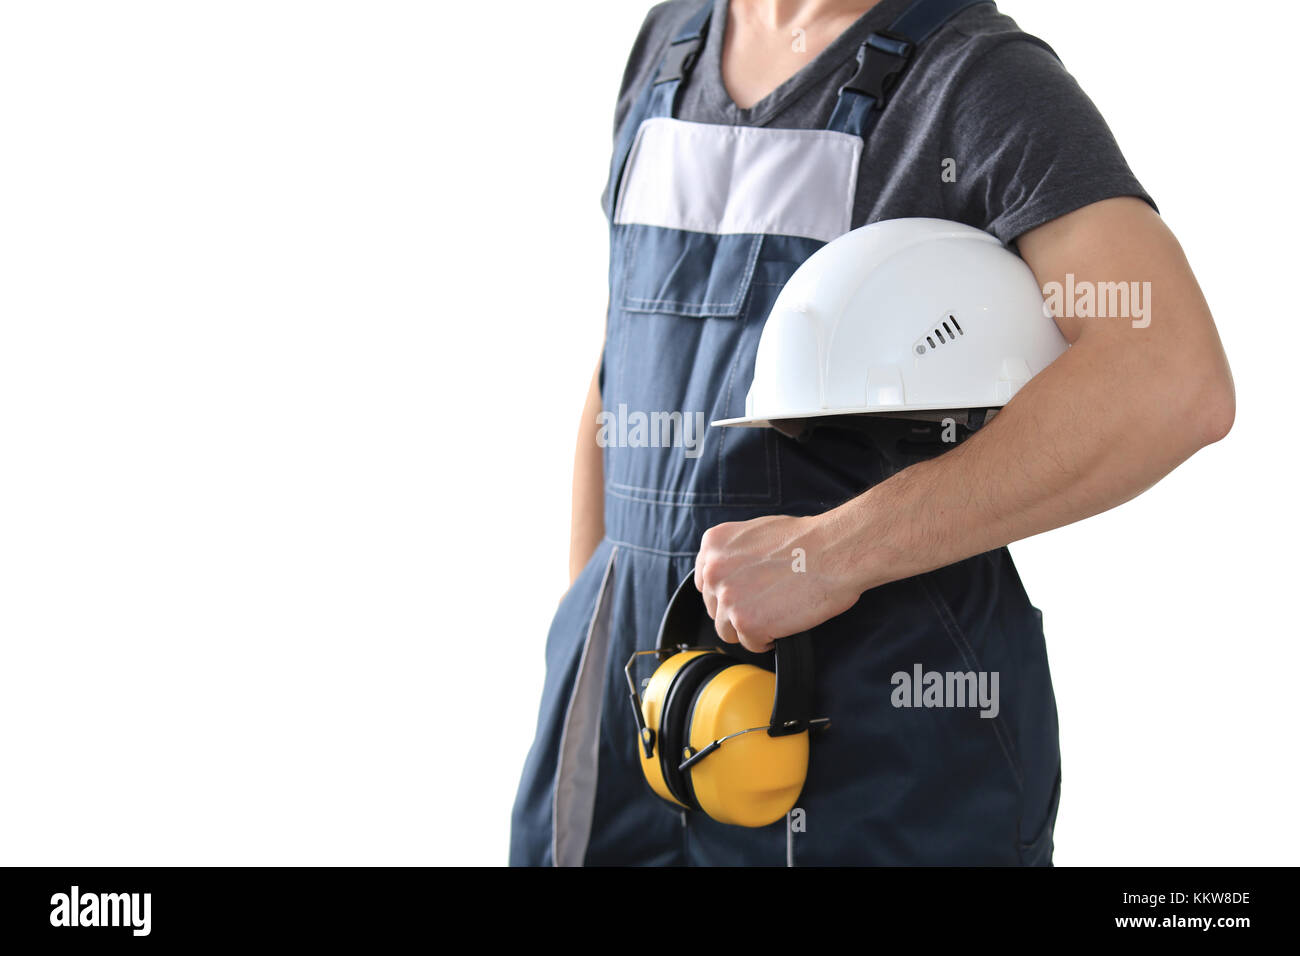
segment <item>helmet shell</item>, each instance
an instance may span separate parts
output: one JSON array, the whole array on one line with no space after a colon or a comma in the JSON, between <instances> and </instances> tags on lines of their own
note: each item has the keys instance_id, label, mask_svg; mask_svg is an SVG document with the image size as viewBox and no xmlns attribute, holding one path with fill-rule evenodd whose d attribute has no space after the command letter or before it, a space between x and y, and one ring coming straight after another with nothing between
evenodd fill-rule
<instances>
[{"instance_id":1,"label":"helmet shell","mask_svg":"<svg viewBox=\"0 0 1300 956\"><path fill-rule=\"evenodd\" d=\"M873 414L999 407L1069 347L1046 307L1032 270L993 236L969 225L937 219L914 218L882 221L851 231L822 247L796 270L777 298L761 334L744 417L714 422L718 425L764 426L776 420L851 414Z\"/></svg>"}]
</instances>

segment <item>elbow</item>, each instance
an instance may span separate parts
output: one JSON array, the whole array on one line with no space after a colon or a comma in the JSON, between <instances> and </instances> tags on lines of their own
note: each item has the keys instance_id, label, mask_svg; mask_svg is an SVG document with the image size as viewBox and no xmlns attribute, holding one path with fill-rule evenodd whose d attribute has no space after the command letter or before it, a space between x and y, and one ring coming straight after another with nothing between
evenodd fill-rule
<instances>
[{"instance_id":1,"label":"elbow","mask_svg":"<svg viewBox=\"0 0 1300 956\"><path fill-rule=\"evenodd\" d=\"M1231 432L1236 416L1236 394L1231 370L1217 337L1202 336L1180 342L1181 349L1166 351L1167 361L1162 364L1152 383L1163 397L1163 412L1158 419L1173 452L1187 458L1203 448L1223 440Z\"/></svg>"},{"instance_id":2,"label":"elbow","mask_svg":"<svg viewBox=\"0 0 1300 956\"><path fill-rule=\"evenodd\" d=\"M1189 404L1185 409L1184 426L1193 451L1223 440L1230 432L1235 421L1236 409L1235 389L1230 373L1225 369L1200 379L1200 385L1188 395Z\"/></svg>"},{"instance_id":3,"label":"elbow","mask_svg":"<svg viewBox=\"0 0 1300 956\"><path fill-rule=\"evenodd\" d=\"M1234 424L1236 410L1235 391L1230 378L1221 389L1211 409L1207 411L1203 425L1205 430L1203 436L1205 445L1212 444L1226 437Z\"/></svg>"}]
</instances>

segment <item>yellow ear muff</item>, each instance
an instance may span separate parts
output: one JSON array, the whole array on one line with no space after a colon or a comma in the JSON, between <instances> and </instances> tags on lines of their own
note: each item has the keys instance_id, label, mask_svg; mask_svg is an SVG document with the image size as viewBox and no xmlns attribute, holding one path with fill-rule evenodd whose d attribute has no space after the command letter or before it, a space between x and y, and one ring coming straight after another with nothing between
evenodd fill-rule
<instances>
[{"instance_id":1,"label":"yellow ear muff","mask_svg":"<svg viewBox=\"0 0 1300 956\"><path fill-rule=\"evenodd\" d=\"M638 757L644 776L655 794L678 808L699 809L723 824L757 827L773 824L793 808L803 788L809 765L809 729L827 726L828 718L811 716L814 691L812 645L808 632L778 639L771 654L759 655L734 647L713 646L718 638L690 573L680 582L664 615L654 650L633 651L624 669L636 724ZM634 664L644 655L655 655L661 662L641 692L633 673ZM771 659L775 672L765 665Z\"/></svg>"},{"instance_id":2,"label":"yellow ear muff","mask_svg":"<svg viewBox=\"0 0 1300 956\"><path fill-rule=\"evenodd\" d=\"M701 809L718 822L750 827L765 826L783 818L795 805L805 782L809 757L809 731L774 738L765 732L772 712L777 676L755 665L736 663L715 674L699 691L690 721L689 745L697 754L718 740L726 740L712 752L687 769L692 792Z\"/></svg>"},{"instance_id":3,"label":"yellow ear muff","mask_svg":"<svg viewBox=\"0 0 1300 956\"><path fill-rule=\"evenodd\" d=\"M651 747L637 746L641 768L650 787L659 797L685 809L700 809L719 822L750 827L765 826L782 818L794 805L802 789L808 766L808 731L773 738L767 732L776 690L776 675L760 667L737 662L718 649L689 649L674 654L658 666L641 696L641 711ZM680 764L708 749L683 772Z\"/></svg>"}]
</instances>

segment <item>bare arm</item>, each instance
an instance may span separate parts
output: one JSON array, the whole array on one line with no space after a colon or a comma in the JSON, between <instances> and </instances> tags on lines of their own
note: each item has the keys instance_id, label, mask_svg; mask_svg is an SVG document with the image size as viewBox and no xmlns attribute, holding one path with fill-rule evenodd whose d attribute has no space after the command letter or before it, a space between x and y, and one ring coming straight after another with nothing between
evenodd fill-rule
<instances>
[{"instance_id":1,"label":"bare arm","mask_svg":"<svg viewBox=\"0 0 1300 956\"><path fill-rule=\"evenodd\" d=\"M847 610L866 589L933 569L1112 508L1144 491L1199 449L1227 435L1236 411L1231 375L1211 314L1177 241L1159 217L1138 199L1119 198L1093 204L1024 234L1017 245L1041 284L1073 274L1077 280L1151 282L1150 324L1140 329L1124 318L1057 319L1072 348L1025 386L990 424L949 453L907 469L830 512L808 518L775 517L717 526L704 535L696 575L722 637L761 649L774 638L801 631ZM806 548L809 574L790 575L789 553L796 546Z\"/></svg>"},{"instance_id":2,"label":"bare arm","mask_svg":"<svg viewBox=\"0 0 1300 956\"><path fill-rule=\"evenodd\" d=\"M571 535L569 561L570 583L575 580L603 537L604 481L602 451L597 442L598 422L597 417L602 408L599 380L600 363L598 362L590 384L580 423L575 454L572 500Z\"/></svg>"}]
</instances>

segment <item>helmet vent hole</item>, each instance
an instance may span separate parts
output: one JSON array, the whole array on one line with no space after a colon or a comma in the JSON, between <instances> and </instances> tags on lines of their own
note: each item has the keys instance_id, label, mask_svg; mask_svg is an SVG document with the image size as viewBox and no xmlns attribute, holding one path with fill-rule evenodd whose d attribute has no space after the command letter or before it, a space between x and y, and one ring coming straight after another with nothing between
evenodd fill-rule
<instances>
[{"instance_id":1,"label":"helmet vent hole","mask_svg":"<svg viewBox=\"0 0 1300 956\"><path fill-rule=\"evenodd\" d=\"M933 327L914 343L913 350L917 356L925 355L929 351L935 350L941 345L947 345L955 342L959 336L964 336L965 332L953 313L948 313L945 318L941 318L938 325Z\"/></svg>"}]
</instances>

